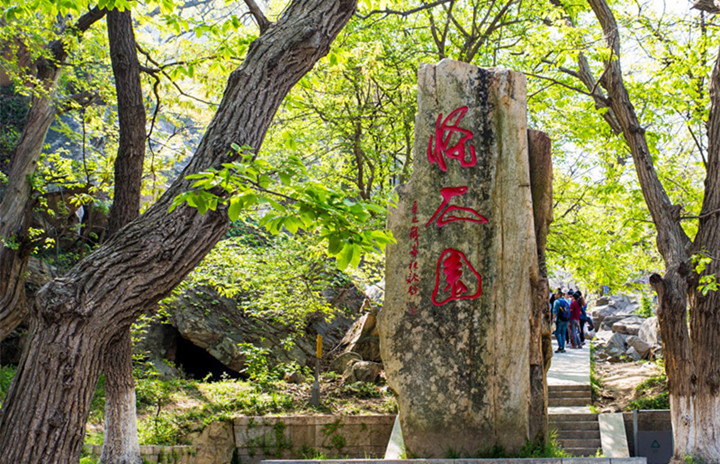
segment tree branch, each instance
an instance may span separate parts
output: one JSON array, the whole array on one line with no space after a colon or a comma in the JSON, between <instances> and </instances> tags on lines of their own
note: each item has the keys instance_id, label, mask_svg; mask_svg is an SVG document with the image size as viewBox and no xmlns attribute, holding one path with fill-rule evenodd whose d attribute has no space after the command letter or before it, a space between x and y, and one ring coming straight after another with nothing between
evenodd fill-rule
<instances>
[{"instance_id":1,"label":"tree branch","mask_svg":"<svg viewBox=\"0 0 720 464\"><path fill-rule=\"evenodd\" d=\"M251 13L258 25L261 34L265 32L272 24L265 16L262 11L254 0L243 0L248 7Z\"/></svg>"},{"instance_id":2,"label":"tree branch","mask_svg":"<svg viewBox=\"0 0 720 464\"><path fill-rule=\"evenodd\" d=\"M439 5L451 2L453 0L438 0L429 4L425 4L418 7L407 10L400 11L400 10L385 9L383 10L373 10L366 15L355 14L357 17L364 20L374 15L378 14L382 14L386 16L392 15L396 15L406 17L417 12L433 8Z\"/></svg>"},{"instance_id":3,"label":"tree branch","mask_svg":"<svg viewBox=\"0 0 720 464\"><path fill-rule=\"evenodd\" d=\"M709 13L715 14L720 13L720 2L717 0L695 0L693 4L692 8Z\"/></svg>"}]
</instances>

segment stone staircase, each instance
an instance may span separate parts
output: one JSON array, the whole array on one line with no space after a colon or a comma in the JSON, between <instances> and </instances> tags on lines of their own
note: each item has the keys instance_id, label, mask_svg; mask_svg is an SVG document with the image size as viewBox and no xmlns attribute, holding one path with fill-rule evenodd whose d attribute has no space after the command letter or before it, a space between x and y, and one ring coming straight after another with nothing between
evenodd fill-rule
<instances>
[{"instance_id":1,"label":"stone staircase","mask_svg":"<svg viewBox=\"0 0 720 464\"><path fill-rule=\"evenodd\" d=\"M592 403L590 385L551 385L548 390L549 408L549 417L550 429L556 429L558 441L565 451L574 456L594 456L601 447L600 433L597 415L589 412L587 406Z\"/></svg>"}]
</instances>

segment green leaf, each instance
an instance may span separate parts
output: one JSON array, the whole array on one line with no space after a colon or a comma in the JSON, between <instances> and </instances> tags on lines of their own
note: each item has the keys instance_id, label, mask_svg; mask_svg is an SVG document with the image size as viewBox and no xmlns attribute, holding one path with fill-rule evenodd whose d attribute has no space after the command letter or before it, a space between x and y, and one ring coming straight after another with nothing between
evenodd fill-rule
<instances>
[{"instance_id":1,"label":"green leaf","mask_svg":"<svg viewBox=\"0 0 720 464\"><path fill-rule=\"evenodd\" d=\"M281 181L284 185L289 186L291 183L291 177L287 172L281 171L277 173Z\"/></svg>"},{"instance_id":2,"label":"green leaf","mask_svg":"<svg viewBox=\"0 0 720 464\"><path fill-rule=\"evenodd\" d=\"M330 256L334 256L338 254L342 249L342 244L338 236L330 236L328 239L328 253Z\"/></svg>"},{"instance_id":3,"label":"green leaf","mask_svg":"<svg viewBox=\"0 0 720 464\"><path fill-rule=\"evenodd\" d=\"M228 210L228 215L230 220L233 221L237 220L244 208L244 204L239 197L235 197L230 200Z\"/></svg>"}]
</instances>

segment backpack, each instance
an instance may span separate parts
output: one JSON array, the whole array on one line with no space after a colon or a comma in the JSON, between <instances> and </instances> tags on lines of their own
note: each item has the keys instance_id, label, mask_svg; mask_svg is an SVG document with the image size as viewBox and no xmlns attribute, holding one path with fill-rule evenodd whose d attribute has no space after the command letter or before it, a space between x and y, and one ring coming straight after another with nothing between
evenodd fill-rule
<instances>
[{"instance_id":1,"label":"backpack","mask_svg":"<svg viewBox=\"0 0 720 464\"><path fill-rule=\"evenodd\" d=\"M560 299L556 301L557 306L558 304L557 319L560 321L569 321L571 317L570 308L569 310L569 305L564 299Z\"/></svg>"}]
</instances>

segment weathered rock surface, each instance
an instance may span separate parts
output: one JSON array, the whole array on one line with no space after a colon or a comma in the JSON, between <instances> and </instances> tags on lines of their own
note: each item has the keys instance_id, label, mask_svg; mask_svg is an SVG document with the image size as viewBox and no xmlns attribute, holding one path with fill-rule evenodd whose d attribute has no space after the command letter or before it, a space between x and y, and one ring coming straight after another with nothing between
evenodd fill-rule
<instances>
[{"instance_id":1,"label":"weathered rock surface","mask_svg":"<svg viewBox=\"0 0 720 464\"><path fill-rule=\"evenodd\" d=\"M359 354L362 360L377 362L381 362L379 343L379 336L377 326L377 310L373 308L368 312L361 316L353 325L340 342L339 349L342 352L353 352Z\"/></svg>"},{"instance_id":2,"label":"weathered rock surface","mask_svg":"<svg viewBox=\"0 0 720 464\"><path fill-rule=\"evenodd\" d=\"M376 381L382 369L382 364L369 361L353 360L348 363L343 374L343 383L365 382L369 382L371 383Z\"/></svg>"},{"instance_id":3,"label":"weathered rock surface","mask_svg":"<svg viewBox=\"0 0 720 464\"><path fill-rule=\"evenodd\" d=\"M644 320L638 332L638 337L650 345L656 345L660 344L660 334L657 316L653 316Z\"/></svg>"},{"instance_id":4,"label":"weathered rock surface","mask_svg":"<svg viewBox=\"0 0 720 464\"><path fill-rule=\"evenodd\" d=\"M362 361L362 357L358 354L353 352L345 352L336 358L331 362L329 370L338 374L342 375L345 371L348 364L354 361Z\"/></svg>"},{"instance_id":5,"label":"weathered rock surface","mask_svg":"<svg viewBox=\"0 0 720 464\"><path fill-rule=\"evenodd\" d=\"M652 346L636 336L629 336L626 342L628 346L633 348L638 354L642 359L647 359L652 349Z\"/></svg>"},{"instance_id":6,"label":"weathered rock surface","mask_svg":"<svg viewBox=\"0 0 720 464\"><path fill-rule=\"evenodd\" d=\"M414 171L410 184L398 188L399 206L389 214L389 224L398 243L387 248L385 302L379 317L381 351L389 386L398 393L399 416L408 453L419 457L445 457L450 449L462 455L474 455L497 444L513 454L529 439L529 316L532 307L529 269L537 262L528 167L524 75L506 70L487 70L445 59L436 65L420 65L418 81L418 114L416 120Z\"/></svg>"},{"instance_id":7,"label":"weathered rock surface","mask_svg":"<svg viewBox=\"0 0 720 464\"><path fill-rule=\"evenodd\" d=\"M203 349L229 369L239 372L245 368L246 358L238 344L247 343L269 350L266 358L270 364L297 362L301 365L310 365L314 360L316 348L315 338L318 333L323 336L324 352L328 351L339 343L360 313L366 295L353 286L349 286L328 290L325 297L339 308L330 322L321 315L311 317L303 334L297 336L297 329L275 321L262 319L245 313L237 300L224 297L211 288L199 287L185 291L170 303L166 311L170 314L169 323L176 328L179 335L196 346ZM174 361L171 341L163 339L173 335L161 332L147 338L140 347L150 352L152 359L168 358ZM287 341L294 337L293 343L287 345Z\"/></svg>"},{"instance_id":8,"label":"weathered rock surface","mask_svg":"<svg viewBox=\"0 0 720 464\"><path fill-rule=\"evenodd\" d=\"M644 319L638 316L630 316L620 320L616 322L612 325L612 331L628 335L637 335L644 320Z\"/></svg>"}]
</instances>

